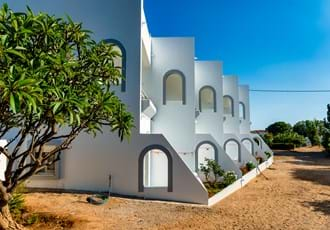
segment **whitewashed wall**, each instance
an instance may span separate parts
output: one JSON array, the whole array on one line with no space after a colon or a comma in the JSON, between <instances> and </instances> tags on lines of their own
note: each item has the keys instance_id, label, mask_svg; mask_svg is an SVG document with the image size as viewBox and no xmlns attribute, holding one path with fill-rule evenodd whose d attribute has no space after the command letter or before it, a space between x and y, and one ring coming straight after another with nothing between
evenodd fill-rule
<instances>
[{"instance_id":1,"label":"whitewashed wall","mask_svg":"<svg viewBox=\"0 0 330 230\"><path fill-rule=\"evenodd\" d=\"M60 164L60 179L46 180L39 180L33 179L28 185L32 187L87 190L92 191L108 191L108 176L112 175L112 191L116 193L141 197L172 200L206 204L208 199L206 190L184 163L163 135L157 135L139 134L140 112L140 91L142 66L141 35L141 0L97 0L93 1L85 0L33 0L25 1L19 1L9 2L10 7L16 10L24 10L27 4L35 11L42 11L59 16L70 15L74 21L83 22L84 27L94 32L93 37L97 40L112 38L121 41L127 51L127 76L126 93L117 92L119 96L128 106L129 110L134 116L136 129L134 129L130 140L121 143L115 134L109 134L106 127L103 133L94 138L85 134L80 135L73 144L72 149L66 151L62 156ZM138 159L141 151L147 146L156 144L162 145L168 149L173 159L173 192L169 192L164 188L147 188L143 193L138 192ZM187 79L193 77L193 39L182 39L181 43L172 49L183 48L184 54L178 53L178 60L187 56L192 62L183 71L186 75L190 98L187 97L187 104L193 105L194 88L193 82ZM191 139L182 143L186 147L181 150L191 150L193 145ZM187 133L193 135L194 131L193 121L187 128ZM193 109L192 105L182 108L184 114ZM167 67L178 68L181 64L174 62ZM172 50L165 58L173 58L174 54ZM175 108L175 112L180 112L181 108ZM165 121L170 122L169 117Z\"/></svg>"},{"instance_id":2,"label":"whitewashed wall","mask_svg":"<svg viewBox=\"0 0 330 230\"><path fill-rule=\"evenodd\" d=\"M224 76L223 79L223 96L228 95L232 97L234 102L234 116L228 115L224 115L225 119L223 123L224 131L225 135L227 133L232 133L236 135L239 135L240 131L239 124L239 101L238 82L238 78L235 76Z\"/></svg>"},{"instance_id":3,"label":"whitewashed wall","mask_svg":"<svg viewBox=\"0 0 330 230\"><path fill-rule=\"evenodd\" d=\"M145 91L155 104L158 112L153 119L152 128L152 133L159 133L165 136L177 152L181 153L193 152L194 147L195 119L195 105L194 70L194 39L190 38L152 38L152 62L150 75L147 77L150 78L142 83ZM179 70L185 75L186 87L186 104L184 105L178 101L169 101L163 106L163 79L165 74L171 70Z\"/></svg>"},{"instance_id":4,"label":"whitewashed wall","mask_svg":"<svg viewBox=\"0 0 330 230\"><path fill-rule=\"evenodd\" d=\"M196 120L196 134L211 134L218 144L222 146L223 144L223 99L222 68L222 62L200 61L195 61L195 101L196 99L195 107L199 110L199 95L200 89L206 86L210 86L214 88L216 92L216 112L210 111L202 111L199 115Z\"/></svg>"},{"instance_id":5,"label":"whitewashed wall","mask_svg":"<svg viewBox=\"0 0 330 230\"><path fill-rule=\"evenodd\" d=\"M250 131L251 123L250 114L250 110L249 91L249 86L247 85L240 85L239 88L239 102L241 102L244 104L245 110L245 119L240 119L240 133L243 134L249 134L251 130Z\"/></svg>"}]
</instances>

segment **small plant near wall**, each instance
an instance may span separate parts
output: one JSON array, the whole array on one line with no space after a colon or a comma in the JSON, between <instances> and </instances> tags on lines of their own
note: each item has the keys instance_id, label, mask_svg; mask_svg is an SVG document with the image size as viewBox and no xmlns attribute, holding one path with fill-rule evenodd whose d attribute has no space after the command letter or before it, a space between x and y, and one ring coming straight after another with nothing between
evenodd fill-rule
<instances>
[{"instance_id":1,"label":"small plant near wall","mask_svg":"<svg viewBox=\"0 0 330 230\"><path fill-rule=\"evenodd\" d=\"M205 159L206 163L206 165L205 165L201 163L200 171L204 174L206 182L211 183L209 184L214 184L218 181L219 177L223 176L224 175L224 171L221 167L215 160L209 159Z\"/></svg>"},{"instance_id":2,"label":"small plant near wall","mask_svg":"<svg viewBox=\"0 0 330 230\"><path fill-rule=\"evenodd\" d=\"M244 165L240 167L240 169L243 175L244 175L253 169L257 167L256 166L252 161L247 162L245 165Z\"/></svg>"},{"instance_id":3,"label":"small plant near wall","mask_svg":"<svg viewBox=\"0 0 330 230\"><path fill-rule=\"evenodd\" d=\"M227 186L233 183L237 180L237 176L234 171L229 171L225 172L223 179L223 183L226 187Z\"/></svg>"},{"instance_id":4,"label":"small plant near wall","mask_svg":"<svg viewBox=\"0 0 330 230\"><path fill-rule=\"evenodd\" d=\"M260 164L264 162L264 159L262 157L258 156L257 155L256 159L259 165Z\"/></svg>"},{"instance_id":5,"label":"small plant near wall","mask_svg":"<svg viewBox=\"0 0 330 230\"><path fill-rule=\"evenodd\" d=\"M242 173L242 175L244 175L249 172L249 171L246 165L244 165L240 167L240 169Z\"/></svg>"},{"instance_id":6,"label":"small plant near wall","mask_svg":"<svg viewBox=\"0 0 330 230\"><path fill-rule=\"evenodd\" d=\"M255 168L256 168L256 165L251 161L250 161L246 163L246 168L247 166L248 171L250 171Z\"/></svg>"},{"instance_id":7,"label":"small plant near wall","mask_svg":"<svg viewBox=\"0 0 330 230\"><path fill-rule=\"evenodd\" d=\"M266 151L264 152L268 159L273 155L269 152L267 151Z\"/></svg>"},{"instance_id":8,"label":"small plant near wall","mask_svg":"<svg viewBox=\"0 0 330 230\"><path fill-rule=\"evenodd\" d=\"M208 191L209 198L210 197L214 195L219 192L227 186L231 184L236 181L237 177L237 176L233 171L229 171L225 172L218 163L214 160L209 159L205 159L206 163L206 165L202 164L201 163L200 170L203 174L205 180L204 185Z\"/></svg>"}]
</instances>

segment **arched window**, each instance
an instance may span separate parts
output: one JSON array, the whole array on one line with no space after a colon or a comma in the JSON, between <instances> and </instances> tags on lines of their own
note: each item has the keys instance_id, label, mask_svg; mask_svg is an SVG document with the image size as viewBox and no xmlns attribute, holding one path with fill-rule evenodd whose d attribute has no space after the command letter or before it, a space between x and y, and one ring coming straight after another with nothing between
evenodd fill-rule
<instances>
[{"instance_id":1,"label":"arched window","mask_svg":"<svg viewBox=\"0 0 330 230\"><path fill-rule=\"evenodd\" d=\"M172 157L169 151L164 147L160 145L152 145L145 148L141 153L139 157L139 169L138 176L139 192L143 192L144 188L161 187L167 187L168 192L172 192L173 188L173 162Z\"/></svg>"},{"instance_id":2,"label":"arched window","mask_svg":"<svg viewBox=\"0 0 330 230\"><path fill-rule=\"evenodd\" d=\"M241 151L240 144L237 140L233 139L228 139L224 144L224 149L225 151L228 155L233 161L237 161L240 162L241 160Z\"/></svg>"},{"instance_id":3,"label":"arched window","mask_svg":"<svg viewBox=\"0 0 330 230\"><path fill-rule=\"evenodd\" d=\"M201 88L199 92L199 108L200 112L205 112L209 111L216 112L216 92L213 87L209 86L205 86Z\"/></svg>"},{"instance_id":4,"label":"arched window","mask_svg":"<svg viewBox=\"0 0 330 230\"><path fill-rule=\"evenodd\" d=\"M246 112L244 103L243 102L239 102L239 111L240 119L241 119L245 120L246 116Z\"/></svg>"},{"instance_id":5,"label":"arched window","mask_svg":"<svg viewBox=\"0 0 330 230\"><path fill-rule=\"evenodd\" d=\"M114 50L117 51L119 56L118 57L114 59L114 66L120 70L120 75L121 73L122 77L120 81L121 89L122 93L126 91L126 79L127 81L126 74L126 51L122 43L115 39L107 39L103 41L105 42L114 45Z\"/></svg>"},{"instance_id":6,"label":"arched window","mask_svg":"<svg viewBox=\"0 0 330 230\"><path fill-rule=\"evenodd\" d=\"M252 138L254 139L254 140L257 144L259 146L262 148L262 141L257 137Z\"/></svg>"},{"instance_id":7,"label":"arched window","mask_svg":"<svg viewBox=\"0 0 330 230\"><path fill-rule=\"evenodd\" d=\"M206 159L211 159L216 161L217 163L218 161L218 152L216 147L213 143L208 141L204 141L204 142L199 143L196 148L195 155L195 164L196 170L197 172L200 168L201 164L207 165L206 164Z\"/></svg>"},{"instance_id":8,"label":"arched window","mask_svg":"<svg viewBox=\"0 0 330 230\"><path fill-rule=\"evenodd\" d=\"M234 102L232 97L228 95L225 95L223 98L224 113L225 115L229 115L234 116Z\"/></svg>"},{"instance_id":9,"label":"arched window","mask_svg":"<svg viewBox=\"0 0 330 230\"><path fill-rule=\"evenodd\" d=\"M168 101L179 101L183 103L181 104L186 104L185 87L185 78L184 74L180 71L176 70L172 70L167 72L164 76L163 81L163 102L164 106Z\"/></svg>"},{"instance_id":10,"label":"arched window","mask_svg":"<svg viewBox=\"0 0 330 230\"><path fill-rule=\"evenodd\" d=\"M242 143L249 152L253 155L254 155L254 150L253 141L251 139L247 138L246 138L242 140Z\"/></svg>"}]
</instances>

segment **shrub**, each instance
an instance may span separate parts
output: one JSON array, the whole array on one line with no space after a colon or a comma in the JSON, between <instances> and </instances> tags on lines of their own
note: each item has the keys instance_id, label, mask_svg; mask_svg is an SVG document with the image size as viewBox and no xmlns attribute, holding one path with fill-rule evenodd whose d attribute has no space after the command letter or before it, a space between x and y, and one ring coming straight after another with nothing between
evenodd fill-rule
<instances>
[{"instance_id":1,"label":"shrub","mask_svg":"<svg viewBox=\"0 0 330 230\"><path fill-rule=\"evenodd\" d=\"M261 136L267 145L271 146L273 143L273 134L269 133L267 133Z\"/></svg>"},{"instance_id":2,"label":"shrub","mask_svg":"<svg viewBox=\"0 0 330 230\"><path fill-rule=\"evenodd\" d=\"M280 122L276 122L270 125L266 128L266 131L273 134L274 135L276 135L284 133L291 132L292 130L292 126L288 123L281 121Z\"/></svg>"},{"instance_id":3,"label":"shrub","mask_svg":"<svg viewBox=\"0 0 330 230\"><path fill-rule=\"evenodd\" d=\"M234 171L228 171L224 173L223 179L223 183L226 187L227 186L233 183L237 180L237 176Z\"/></svg>"},{"instance_id":4,"label":"shrub","mask_svg":"<svg viewBox=\"0 0 330 230\"><path fill-rule=\"evenodd\" d=\"M215 160L209 159L205 159L207 163L206 162L206 167L205 165L201 163L201 166L200 171L203 172L206 181L213 184L217 182L219 178L220 177L224 175L224 171L221 167ZM214 175L214 180L212 181L210 180L210 176Z\"/></svg>"},{"instance_id":5,"label":"shrub","mask_svg":"<svg viewBox=\"0 0 330 230\"><path fill-rule=\"evenodd\" d=\"M25 186L23 183L19 185L12 194L11 198L8 203L9 207L9 209L14 218L16 219L20 218L21 215L24 210L24 197L23 193L26 191Z\"/></svg>"},{"instance_id":6,"label":"shrub","mask_svg":"<svg viewBox=\"0 0 330 230\"><path fill-rule=\"evenodd\" d=\"M266 151L263 153L267 156L268 160L272 155L270 152Z\"/></svg>"},{"instance_id":7,"label":"shrub","mask_svg":"<svg viewBox=\"0 0 330 230\"><path fill-rule=\"evenodd\" d=\"M246 163L246 166L248 170L249 171L257 167L256 166L252 161L250 161Z\"/></svg>"},{"instance_id":8,"label":"shrub","mask_svg":"<svg viewBox=\"0 0 330 230\"><path fill-rule=\"evenodd\" d=\"M274 136L273 141L272 147L277 144L290 144L294 146L295 147L300 147L305 145L306 144L306 140L305 140L304 136L298 134L294 132L287 132L285 133L281 133Z\"/></svg>"}]
</instances>

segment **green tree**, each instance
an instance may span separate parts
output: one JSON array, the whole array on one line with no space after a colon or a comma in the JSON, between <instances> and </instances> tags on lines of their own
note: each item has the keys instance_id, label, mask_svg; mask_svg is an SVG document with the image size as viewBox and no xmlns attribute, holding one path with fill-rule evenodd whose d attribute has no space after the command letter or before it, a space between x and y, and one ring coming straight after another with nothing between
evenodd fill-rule
<instances>
[{"instance_id":1,"label":"green tree","mask_svg":"<svg viewBox=\"0 0 330 230\"><path fill-rule=\"evenodd\" d=\"M133 118L119 98L114 93L111 86L118 84L122 76L119 68L115 66L115 59L120 57L113 44L97 43L91 39L89 32L83 29L81 24L75 23L70 19L66 20L42 13L36 15L29 9L24 13L16 13L10 10L5 4L0 11L0 138L6 138L11 134L12 138L5 147L0 148L0 153L5 155L8 162L5 173L5 180L0 182L0 229L16 229L21 227L13 221L9 212L8 205L11 195L17 185L30 177L37 172L59 160L61 151L69 148L72 142L80 133L85 132L95 135L108 127L109 131L116 132L121 140L129 136L133 123ZM46 144L55 140L59 142L56 148L50 152L45 153L43 149Z\"/></svg>"},{"instance_id":2,"label":"green tree","mask_svg":"<svg viewBox=\"0 0 330 230\"><path fill-rule=\"evenodd\" d=\"M276 122L270 125L266 128L266 131L273 134L274 136L278 134L289 132L293 131L292 130L292 126L288 123L281 121L277 122Z\"/></svg>"},{"instance_id":3,"label":"green tree","mask_svg":"<svg viewBox=\"0 0 330 230\"><path fill-rule=\"evenodd\" d=\"M330 152L330 104L328 104L327 107L327 116L325 120L324 121L324 129L322 135L322 145L329 154Z\"/></svg>"},{"instance_id":4,"label":"green tree","mask_svg":"<svg viewBox=\"0 0 330 230\"><path fill-rule=\"evenodd\" d=\"M275 136L274 135L273 142L274 143L288 144L292 144L296 147L300 147L305 145L306 144L306 140L305 140L304 136L298 134L294 132L286 132L284 133L279 134Z\"/></svg>"},{"instance_id":5,"label":"green tree","mask_svg":"<svg viewBox=\"0 0 330 230\"><path fill-rule=\"evenodd\" d=\"M322 122L315 120L306 120L304 121L300 121L295 124L293 128L293 131L305 137L308 137L312 144L313 145L320 145L320 138L321 140L320 133L322 132L323 128Z\"/></svg>"}]
</instances>

